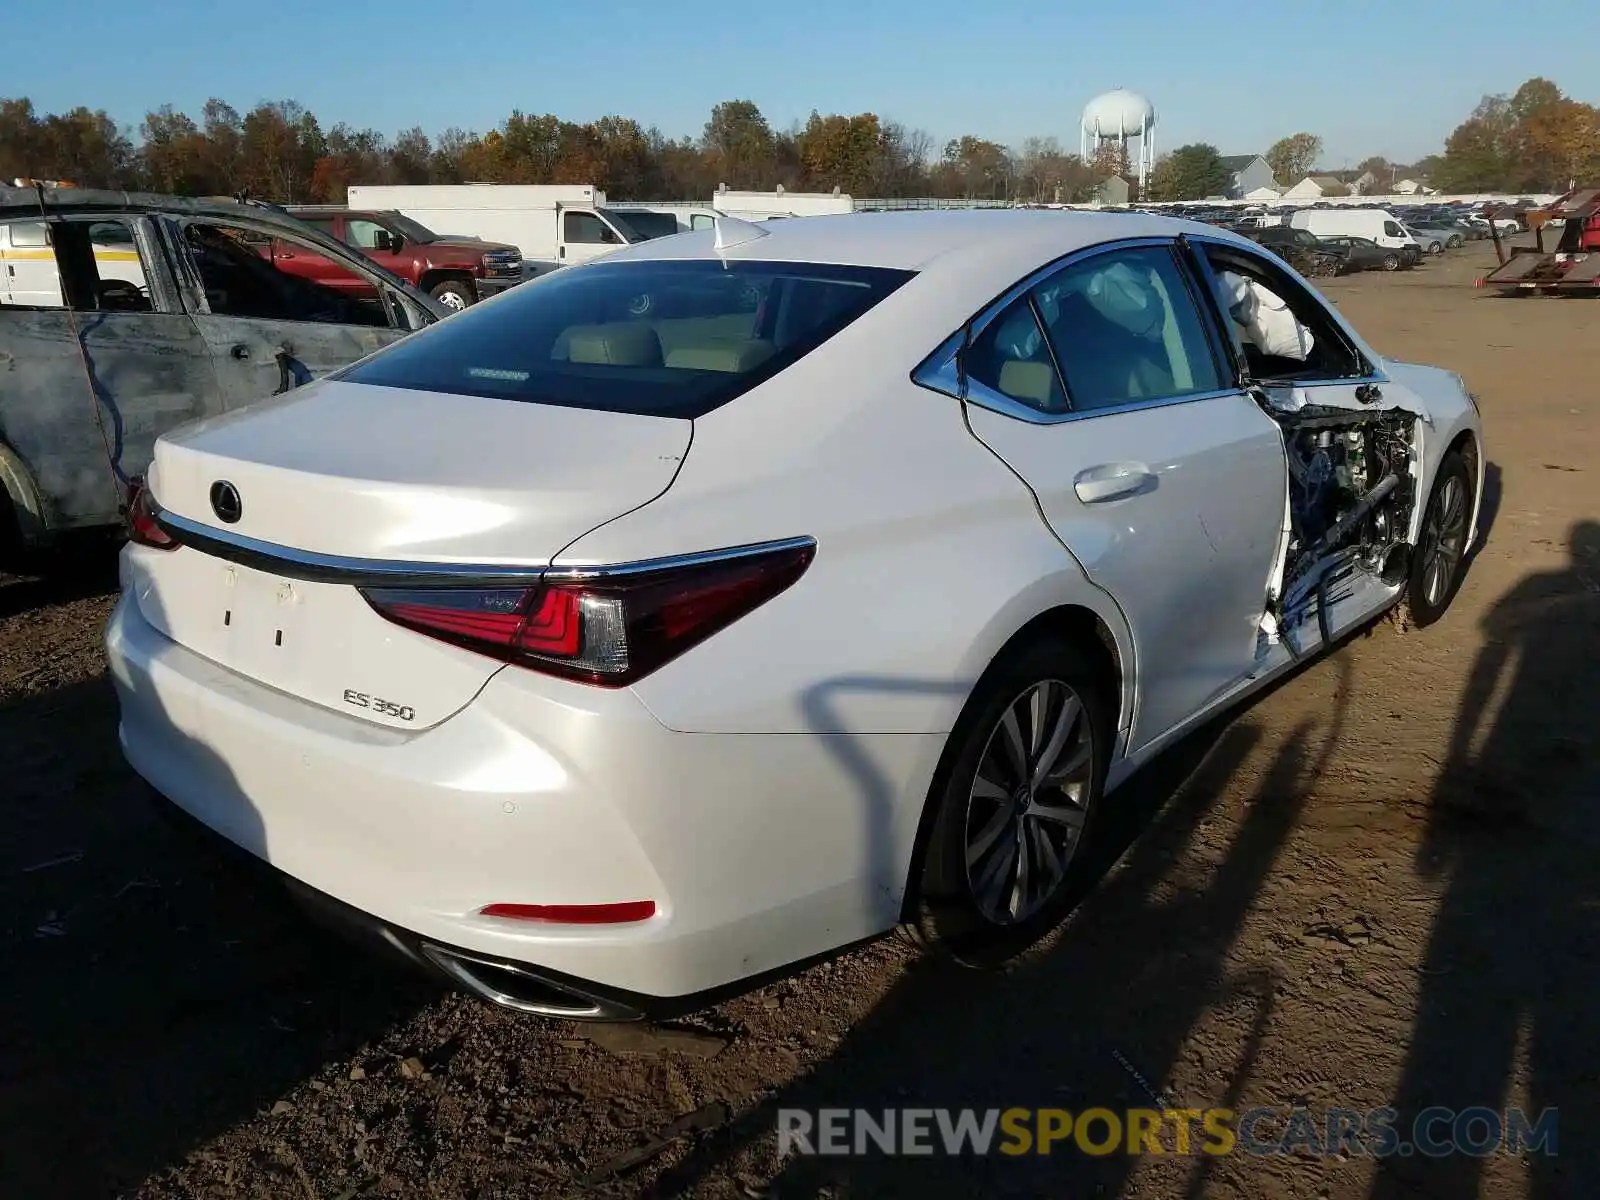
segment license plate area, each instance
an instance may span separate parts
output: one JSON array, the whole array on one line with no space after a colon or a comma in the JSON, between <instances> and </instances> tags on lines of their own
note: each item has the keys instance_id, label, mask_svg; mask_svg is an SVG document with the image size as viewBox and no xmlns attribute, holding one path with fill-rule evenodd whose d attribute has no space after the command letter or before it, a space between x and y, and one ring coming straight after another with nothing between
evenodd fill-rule
<instances>
[{"instance_id":1,"label":"license plate area","mask_svg":"<svg viewBox=\"0 0 1600 1200\"><path fill-rule=\"evenodd\" d=\"M216 599L212 602L228 648L228 658L243 672L258 678L271 678L291 682L299 679L304 658L305 610L308 598L306 585L233 564L220 564Z\"/></svg>"}]
</instances>

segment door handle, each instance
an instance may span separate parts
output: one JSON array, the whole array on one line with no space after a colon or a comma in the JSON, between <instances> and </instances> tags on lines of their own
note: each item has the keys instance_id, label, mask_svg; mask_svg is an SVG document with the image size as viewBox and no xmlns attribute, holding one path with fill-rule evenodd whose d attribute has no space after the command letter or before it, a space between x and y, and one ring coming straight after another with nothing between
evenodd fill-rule
<instances>
[{"instance_id":1,"label":"door handle","mask_svg":"<svg viewBox=\"0 0 1600 1200\"><path fill-rule=\"evenodd\" d=\"M244 344L236 344L231 347L230 352L231 357L241 361L248 360L250 356L250 351L248 346Z\"/></svg>"},{"instance_id":2,"label":"door handle","mask_svg":"<svg viewBox=\"0 0 1600 1200\"><path fill-rule=\"evenodd\" d=\"M1143 463L1114 463L1093 467L1079 473L1074 480L1074 489L1080 501L1086 504L1104 502L1153 490L1158 477Z\"/></svg>"}]
</instances>

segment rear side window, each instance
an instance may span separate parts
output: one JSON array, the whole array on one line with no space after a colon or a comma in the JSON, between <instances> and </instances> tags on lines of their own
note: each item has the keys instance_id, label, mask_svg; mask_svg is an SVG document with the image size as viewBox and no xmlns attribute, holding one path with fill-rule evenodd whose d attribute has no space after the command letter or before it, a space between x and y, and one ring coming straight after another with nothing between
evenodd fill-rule
<instances>
[{"instance_id":1,"label":"rear side window","mask_svg":"<svg viewBox=\"0 0 1600 1200\"><path fill-rule=\"evenodd\" d=\"M718 407L786 368L848 326L913 276L909 271L837 265L687 260L602 263L563 270L512 290L492 304L475 306L336 375L350 382L648 415L694 418Z\"/></svg>"}]
</instances>

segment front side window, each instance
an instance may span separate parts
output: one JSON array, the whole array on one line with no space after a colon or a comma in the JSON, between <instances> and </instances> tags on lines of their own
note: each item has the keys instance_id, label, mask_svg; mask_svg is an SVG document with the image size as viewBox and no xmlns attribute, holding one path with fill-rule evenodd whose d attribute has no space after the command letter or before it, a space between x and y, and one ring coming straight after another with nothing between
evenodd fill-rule
<instances>
[{"instance_id":1,"label":"front side window","mask_svg":"<svg viewBox=\"0 0 1600 1200\"><path fill-rule=\"evenodd\" d=\"M597 264L564 270L509 292L493 305L477 306L389 348L337 376L350 382L636 414L695 418L731 400L794 363L860 317L912 277L912 272L867 267L747 261L664 260Z\"/></svg>"},{"instance_id":2,"label":"front side window","mask_svg":"<svg viewBox=\"0 0 1600 1200\"><path fill-rule=\"evenodd\" d=\"M195 221L185 225L185 241L201 281L211 313L217 316L362 325L385 327L392 323L372 281L313 245L282 234L269 236L258 230L219 222Z\"/></svg>"},{"instance_id":3,"label":"front side window","mask_svg":"<svg viewBox=\"0 0 1600 1200\"><path fill-rule=\"evenodd\" d=\"M348 244L363 250L379 249L381 239L387 247L389 232L385 227L374 221L362 218L347 218L345 239Z\"/></svg>"},{"instance_id":4,"label":"front side window","mask_svg":"<svg viewBox=\"0 0 1600 1200\"><path fill-rule=\"evenodd\" d=\"M568 244L596 244L613 243L617 241L616 234L593 213L574 211L563 214L563 237Z\"/></svg>"},{"instance_id":5,"label":"front side window","mask_svg":"<svg viewBox=\"0 0 1600 1200\"><path fill-rule=\"evenodd\" d=\"M1316 298L1286 272L1255 257L1229 248L1207 246L1204 251L1216 282L1218 304L1234 344L1253 378L1264 382L1361 378L1368 373L1361 357Z\"/></svg>"},{"instance_id":6,"label":"front side window","mask_svg":"<svg viewBox=\"0 0 1600 1200\"><path fill-rule=\"evenodd\" d=\"M1399 237L1404 235L1404 231L1398 223L1392 220L1385 221L1383 228L1385 235L1391 237Z\"/></svg>"}]
</instances>

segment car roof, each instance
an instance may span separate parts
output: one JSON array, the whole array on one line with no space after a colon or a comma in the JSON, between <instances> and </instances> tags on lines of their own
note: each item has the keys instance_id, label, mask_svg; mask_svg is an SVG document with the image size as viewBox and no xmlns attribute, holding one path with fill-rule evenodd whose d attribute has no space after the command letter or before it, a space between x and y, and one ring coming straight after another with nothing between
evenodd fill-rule
<instances>
[{"instance_id":1,"label":"car roof","mask_svg":"<svg viewBox=\"0 0 1600 1200\"><path fill-rule=\"evenodd\" d=\"M230 218L245 218L301 233L304 228L278 206L261 202L241 201L224 197L191 197L85 188L43 188L43 216L108 214L131 215L155 212ZM0 187L0 221L41 215L41 192L31 187Z\"/></svg>"},{"instance_id":2,"label":"car roof","mask_svg":"<svg viewBox=\"0 0 1600 1200\"><path fill-rule=\"evenodd\" d=\"M1012 209L1008 210L915 210L828 215L759 223L766 235L716 252L713 231L700 231L641 243L606 255L602 261L718 258L865 266L937 273L970 271L974 260L1003 263L1008 270L1017 262L1046 263L1069 253L1102 243L1141 237L1175 237L1181 233L1204 234L1250 246L1251 242L1226 230L1192 221L1135 212Z\"/></svg>"}]
</instances>

